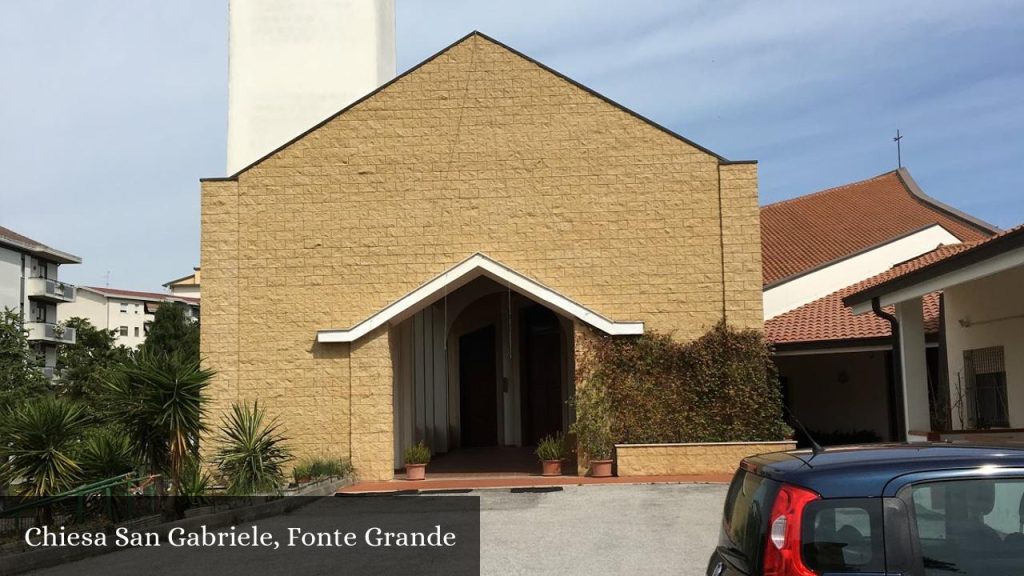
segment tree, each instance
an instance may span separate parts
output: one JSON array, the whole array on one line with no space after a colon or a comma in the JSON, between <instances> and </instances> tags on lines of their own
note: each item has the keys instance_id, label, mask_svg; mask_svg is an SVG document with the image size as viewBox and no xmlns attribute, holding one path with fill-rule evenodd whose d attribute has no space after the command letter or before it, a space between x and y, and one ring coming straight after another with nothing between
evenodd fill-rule
<instances>
[{"instance_id":1,"label":"tree","mask_svg":"<svg viewBox=\"0 0 1024 576\"><path fill-rule=\"evenodd\" d=\"M43 394L47 388L47 380L40 369L41 361L30 347L24 325L22 314L6 307L0 315L0 406L11 406Z\"/></svg>"},{"instance_id":2,"label":"tree","mask_svg":"<svg viewBox=\"0 0 1024 576\"><path fill-rule=\"evenodd\" d=\"M72 456L76 444L90 425L90 418L86 409L79 403L50 396L43 396L26 401L18 406L7 408L0 416L0 438L5 439L0 444L0 483L12 483L20 480L19 492L26 496L46 496L56 494L68 489L81 479L81 469Z\"/></svg>"},{"instance_id":3,"label":"tree","mask_svg":"<svg viewBox=\"0 0 1024 576\"><path fill-rule=\"evenodd\" d=\"M163 302L157 309L145 340L141 348L152 354L169 356L177 353L186 359L199 359L199 323L191 317L189 307L179 302Z\"/></svg>"},{"instance_id":4,"label":"tree","mask_svg":"<svg viewBox=\"0 0 1024 576\"><path fill-rule=\"evenodd\" d=\"M104 382L108 380L111 371L120 369L130 360L131 352L127 347L116 345L115 331L96 328L85 318L73 317L64 322L64 326L76 330L76 340L74 344L68 344L60 346L57 364L59 371L60 394L80 401L95 409L100 409L106 390Z\"/></svg>"},{"instance_id":5,"label":"tree","mask_svg":"<svg viewBox=\"0 0 1024 576\"><path fill-rule=\"evenodd\" d=\"M202 422L205 410L205 391L214 373L201 368L197 357L191 358L179 352L168 354L154 352L144 346L122 370L112 374L108 384L112 412L133 443L136 452L152 471L169 475L177 492L183 471L189 459L198 457L199 436L206 429Z\"/></svg>"}]
</instances>

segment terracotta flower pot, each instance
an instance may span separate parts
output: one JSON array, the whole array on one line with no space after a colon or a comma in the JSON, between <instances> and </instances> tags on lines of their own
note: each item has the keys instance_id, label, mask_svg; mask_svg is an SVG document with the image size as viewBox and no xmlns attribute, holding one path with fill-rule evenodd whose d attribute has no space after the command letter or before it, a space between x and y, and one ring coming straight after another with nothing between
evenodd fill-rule
<instances>
[{"instance_id":1,"label":"terracotta flower pot","mask_svg":"<svg viewBox=\"0 0 1024 576\"><path fill-rule=\"evenodd\" d=\"M590 468L590 473L592 477L600 478L613 476L612 469L613 460L610 459L606 460L592 460L589 462Z\"/></svg>"},{"instance_id":2,"label":"terracotta flower pot","mask_svg":"<svg viewBox=\"0 0 1024 576\"><path fill-rule=\"evenodd\" d=\"M425 480L425 472L426 464L406 464L405 467L407 480Z\"/></svg>"},{"instance_id":3,"label":"terracotta flower pot","mask_svg":"<svg viewBox=\"0 0 1024 576\"><path fill-rule=\"evenodd\" d=\"M542 476L559 476L562 474L561 469L562 460L542 460Z\"/></svg>"}]
</instances>

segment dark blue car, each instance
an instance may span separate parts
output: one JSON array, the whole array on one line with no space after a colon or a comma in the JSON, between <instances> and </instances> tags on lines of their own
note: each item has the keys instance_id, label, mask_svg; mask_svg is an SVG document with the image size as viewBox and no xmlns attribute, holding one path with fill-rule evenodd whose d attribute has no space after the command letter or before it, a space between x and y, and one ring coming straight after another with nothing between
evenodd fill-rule
<instances>
[{"instance_id":1,"label":"dark blue car","mask_svg":"<svg viewBox=\"0 0 1024 576\"><path fill-rule=\"evenodd\" d=\"M801 450L745 458L731 483L726 500L720 541L708 565L708 576L795 576L855 574L922 576L1024 576L1024 448L938 444L903 444L839 447L821 451Z\"/></svg>"}]
</instances>

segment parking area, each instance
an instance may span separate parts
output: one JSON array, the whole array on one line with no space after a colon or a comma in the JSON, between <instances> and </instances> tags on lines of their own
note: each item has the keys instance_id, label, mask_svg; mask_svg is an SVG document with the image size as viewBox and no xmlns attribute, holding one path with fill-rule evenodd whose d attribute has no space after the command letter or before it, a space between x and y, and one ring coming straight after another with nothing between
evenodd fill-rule
<instances>
[{"instance_id":1,"label":"parking area","mask_svg":"<svg viewBox=\"0 0 1024 576\"><path fill-rule=\"evenodd\" d=\"M573 486L551 493L511 493L507 491L481 491L482 574L498 576L537 574L613 574L632 575L647 574L704 575L707 560L717 541L721 514L727 486L720 484L662 484L658 485Z\"/></svg>"},{"instance_id":2,"label":"parking area","mask_svg":"<svg viewBox=\"0 0 1024 576\"><path fill-rule=\"evenodd\" d=\"M498 576L529 575L649 574L702 575L718 536L719 519L727 487L723 484L623 484L619 485L576 485L543 489L492 489L469 492L480 497L481 574ZM227 547L175 548L166 544L158 547L128 549L34 572L54 576L75 576L146 573L155 576L185 574L336 574L341 565L350 573L394 573L406 570L410 564L422 567L422 574L448 573L452 570L431 570L429 564L437 560L427 551L395 552L373 558L338 548L261 548ZM325 531L384 521L388 526L400 514L402 526L466 526L466 519L444 511L439 499L417 501L418 496L385 499L374 497L327 498L284 515L258 520L260 531L282 535L292 526ZM253 525L238 525L237 532L248 533ZM475 573L475 554L471 570L455 570L459 573ZM402 554L423 554L418 558Z\"/></svg>"}]
</instances>

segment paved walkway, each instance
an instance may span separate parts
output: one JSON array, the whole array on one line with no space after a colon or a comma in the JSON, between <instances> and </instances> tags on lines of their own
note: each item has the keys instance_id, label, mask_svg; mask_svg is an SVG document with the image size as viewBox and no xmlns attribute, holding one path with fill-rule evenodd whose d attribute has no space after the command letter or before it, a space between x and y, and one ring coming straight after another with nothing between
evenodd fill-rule
<instances>
[{"instance_id":1,"label":"paved walkway","mask_svg":"<svg viewBox=\"0 0 1024 576\"><path fill-rule=\"evenodd\" d=\"M420 481L410 481L399 479L382 482L363 482L344 487L337 492L342 495L379 494L416 491L420 492L466 490L523 488L539 488L565 486L610 484L617 485L684 484L727 484L730 480L732 475L689 475L597 478L573 476L544 477L539 475L523 476L495 476L488 474L481 475L446 476Z\"/></svg>"}]
</instances>

